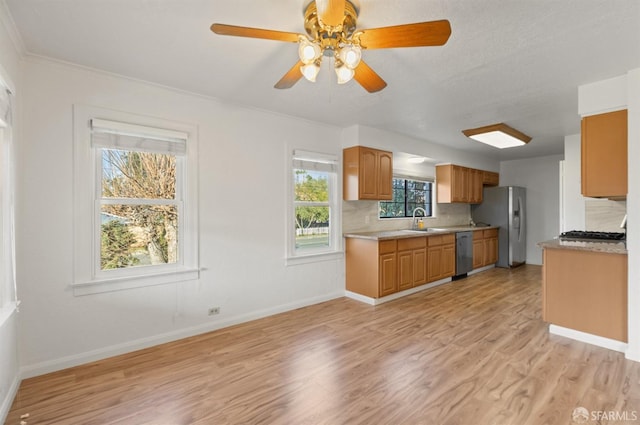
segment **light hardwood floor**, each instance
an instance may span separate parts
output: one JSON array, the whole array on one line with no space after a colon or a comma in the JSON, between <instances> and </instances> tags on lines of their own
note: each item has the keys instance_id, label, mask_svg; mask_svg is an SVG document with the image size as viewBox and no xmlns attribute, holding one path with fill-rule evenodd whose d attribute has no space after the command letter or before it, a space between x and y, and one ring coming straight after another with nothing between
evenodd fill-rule
<instances>
[{"instance_id":1,"label":"light hardwood floor","mask_svg":"<svg viewBox=\"0 0 640 425\"><path fill-rule=\"evenodd\" d=\"M592 412L603 411L640 419L640 364L629 361L621 354L548 334L547 326L541 320L541 267L524 266L514 270L495 269L375 307L344 298L308 307L203 335L23 381L6 424L19 425L21 415L29 412L28 425L43 424L307 424L514 425L571 424L573 408L581 406ZM586 423L635 423L604 420Z\"/></svg>"}]
</instances>

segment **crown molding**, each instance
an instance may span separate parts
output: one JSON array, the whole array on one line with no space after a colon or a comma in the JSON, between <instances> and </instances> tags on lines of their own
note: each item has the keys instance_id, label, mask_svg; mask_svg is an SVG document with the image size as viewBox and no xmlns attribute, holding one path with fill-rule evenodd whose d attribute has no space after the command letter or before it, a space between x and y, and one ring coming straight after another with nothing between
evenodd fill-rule
<instances>
[{"instance_id":1,"label":"crown molding","mask_svg":"<svg viewBox=\"0 0 640 425\"><path fill-rule=\"evenodd\" d=\"M17 27L5 0L0 0L0 20L5 28L11 40L14 47L18 53L18 55L22 58L28 53L21 35Z\"/></svg>"}]
</instances>

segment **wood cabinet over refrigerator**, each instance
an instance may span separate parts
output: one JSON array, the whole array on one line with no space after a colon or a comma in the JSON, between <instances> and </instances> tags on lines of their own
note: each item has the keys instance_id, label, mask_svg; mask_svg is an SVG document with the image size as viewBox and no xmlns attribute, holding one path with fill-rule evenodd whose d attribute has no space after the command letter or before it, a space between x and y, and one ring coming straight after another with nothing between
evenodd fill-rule
<instances>
[{"instance_id":1,"label":"wood cabinet over refrigerator","mask_svg":"<svg viewBox=\"0 0 640 425\"><path fill-rule=\"evenodd\" d=\"M343 150L343 200L392 200L393 158L392 152L385 151L361 146L355 146Z\"/></svg>"},{"instance_id":2,"label":"wood cabinet over refrigerator","mask_svg":"<svg viewBox=\"0 0 640 425\"><path fill-rule=\"evenodd\" d=\"M626 198L627 192L627 109L618 111L583 117L581 127L582 185L582 195L590 197L619 198Z\"/></svg>"}]
</instances>

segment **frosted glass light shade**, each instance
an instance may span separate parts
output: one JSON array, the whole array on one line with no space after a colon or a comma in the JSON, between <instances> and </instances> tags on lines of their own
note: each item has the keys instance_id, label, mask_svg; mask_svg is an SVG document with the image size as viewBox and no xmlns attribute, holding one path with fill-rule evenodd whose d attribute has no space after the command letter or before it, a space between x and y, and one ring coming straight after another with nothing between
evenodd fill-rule
<instances>
[{"instance_id":1,"label":"frosted glass light shade","mask_svg":"<svg viewBox=\"0 0 640 425\"><path fill-rule=\"evenodd\" d=\"M298 52L300 60L306 65L312 64L314 62L321 56L322 52L321 47L316 43L312 42L305 37L300 36L299 41L299 47Z\"/></svg>"},{"instance_id":2,"label":"frosted glass light shade","mask_svg":"<svg viewBox=\"0 0 640 425\"><path fill-rule=\"evenodd\" d=\"M341 65L343 66L337 66L335 69L337 76L337 80L338 84L344 84L348 82L354 77L355 73L355 71L345 65Z\"/></svg>"},{"instance_id":3,"label":"frosted glass light shade","mask_svg":"<svg viewBox=\"0 0 640 425\"><path fill-rule=\"evenodd\" d=\"M342 47L339 51L338 56L341 62L349 68L354 69L358 66L361 60L362 54L361 48L358 46L348 44Z\"/></svg>"},{"instance_id":4,"label":"frosted glass light shade","mask_svg":"<svg viewBox=\"0 0 640 425\"><path fill-rule=\"evenodd\" d=\"M526 145L531 139L529 136L503 123L502 123L492 125L478 128L475 129L463 130L463 134L472 139L492 146L501 149Z\"/></svg>"},{"instance_id":5,"label":"frosted glass light shade","mask_svg":"<svg viewBox=\"0 0 640 425\"><path fill-rule=\"evenodd\" d=\"M320 70L320 66L318 64L314 63L309 63L311 64L302 65L304 66L300 67L301 72L306 79L311 82L315 82L318 74Z\"/></svg>"}]
</instances>

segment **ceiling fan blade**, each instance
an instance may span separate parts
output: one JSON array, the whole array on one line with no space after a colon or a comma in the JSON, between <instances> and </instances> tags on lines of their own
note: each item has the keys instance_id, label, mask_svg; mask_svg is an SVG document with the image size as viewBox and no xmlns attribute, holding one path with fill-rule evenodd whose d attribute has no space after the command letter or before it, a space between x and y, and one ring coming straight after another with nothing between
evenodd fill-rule
<instances>
[{"instance_id":1,"label":"ceiling fan blade","mask_svg":"<svg viewBox=\"0 0 640 425\"><path fill-rule=\"evenodd\" d=\"M300 34L296 33L286 32L264 29L246 27L214 23L211 27L212 31L217 34L222 35L236 36L254 38L265 39L288 42L298 42Z\"/></svg>"},{"instance_id":2,"label":"ceiling fan blade","mask_svg":"<svg viewBox=\"0 0 640 425\"><path fill-rule=\"evenodd\" d=\"M317 13L319 18L325 25L335 27L343 24L345 13L346 3L345 5L345 0L316 0Z\"/></svg>"},{"instance_id":3,"label":"ceiling fan blade","mask_svg":"<svg viewBox=\"0 0 640 425\"><path fill-rule=\"evenodd\" d=\"M366 90L370 93L374 93L379 91L385 88L387 84L376 72L363 61L362 60L355 70L354 79Z\"/></svg>"},{"instance_id":4,"label":"ceiling fan blade","mask_svg":"<svg viewBox=\"0 0 640 425\"><path fill-rule=\"evenodd\" d=\"M451 28L448 20L434 21L410 24L378 28L363 30L359 37L362 47L368 49L376 49L406 47L435 46L445 45L451 33Z\"/></svg>"},{"instance_id":5,"label":"ceiling fan blade","mask_svg":"<svg viewBox=\"0 0 640 425\"><path fill-rule=\"evenodd\" d=\"M278 89L287 89L293 87L303 76L302 72L301 72L300 68L304 65L302 61L298 61L275 85L274 87Z\"/></svg>"}]
</instances>

